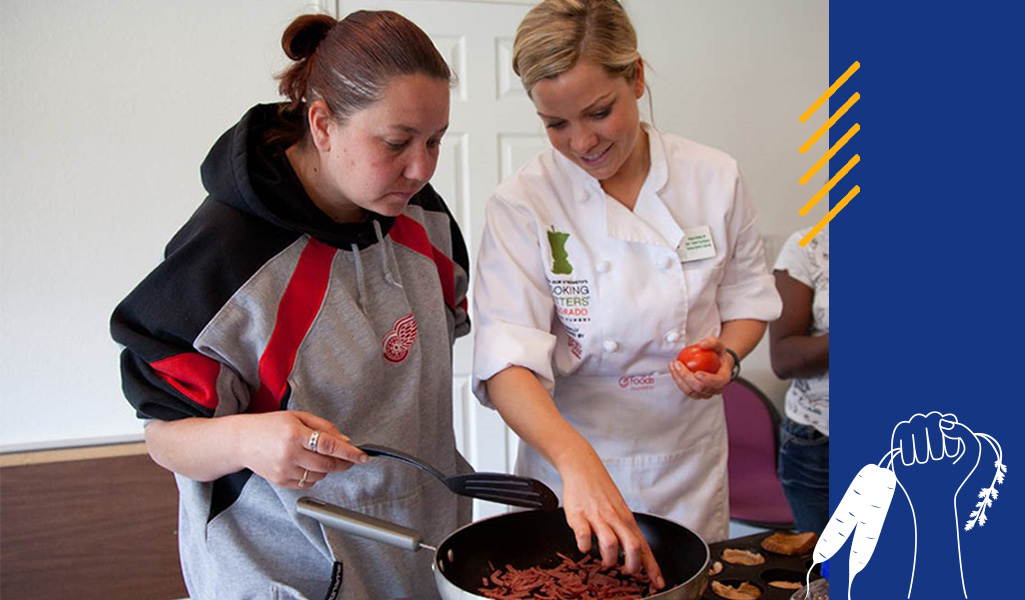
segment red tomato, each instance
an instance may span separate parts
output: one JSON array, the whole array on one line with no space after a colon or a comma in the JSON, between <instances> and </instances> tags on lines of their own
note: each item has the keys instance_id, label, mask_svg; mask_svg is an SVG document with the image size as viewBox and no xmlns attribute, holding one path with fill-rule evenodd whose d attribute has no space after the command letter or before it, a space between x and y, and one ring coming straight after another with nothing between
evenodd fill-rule
<instances>
[{"instance_id":1,"label":"red tomato","mask_svg":"<svg viewBox=\"0 0 1025 600\"><path fill-rule=\"evenodd\" d=\"M720 365L719 357L714 351L702 348L696 344L685 348L679 353L677 359L685 365L692 372L702 371L712 373L718 372Z\"/></svg>"}]
</instances>

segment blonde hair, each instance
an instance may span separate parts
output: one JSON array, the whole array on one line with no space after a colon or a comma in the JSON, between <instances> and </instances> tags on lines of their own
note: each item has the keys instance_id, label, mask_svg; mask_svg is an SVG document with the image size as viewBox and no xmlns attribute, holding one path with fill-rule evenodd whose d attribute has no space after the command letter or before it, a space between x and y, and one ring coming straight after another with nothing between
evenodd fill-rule
<instances>
[{"instance_id":1,"label":"blonde hair","mask_svg":"<svg viewBox=\"0 0 1025 600\"><path fill-rule=\"evenodd\" d=\"M556 77L569 70L583 59L594 61L612 75L621 75L630 82L636 77L640 58L636 33L622 5L616 0L544 0L529 12L518 27L513 49L513 68L529 94L535 84L542 80Z\"/></svg>"}]
</instances>

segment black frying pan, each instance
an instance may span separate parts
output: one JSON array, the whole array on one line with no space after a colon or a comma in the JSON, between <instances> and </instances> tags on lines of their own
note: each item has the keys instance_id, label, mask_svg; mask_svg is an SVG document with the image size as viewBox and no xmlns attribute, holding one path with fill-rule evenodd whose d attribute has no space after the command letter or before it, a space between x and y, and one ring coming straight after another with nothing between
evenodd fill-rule
<instances>
[{"instance_id":1,"label":"black frying pan","mask_svg":"<svg viewBox=\"0 0 1025 600\"><path fill-rule=\"evenodd\" d=\"M510 565L520 568L557 563L556 551L576 559L580 556L573 533L566 521L563 509L551 511L537 510L508 513L469 524L449 535L436 549L433 565L437 589L444 600L468 600L486 598L477 593L483 579L491 575L492 567ZM653 600L699 600L707 582L710 557L708 546L697 534L670 520L642 513L634 513L637 523L652 549L667 583L664 590L647 598ZM424 548L435 550L422 542L418 532L305 496L296 503L298 512L316 519L325 525L355 535L415 551Z\"/></svg>"}]
</instances>

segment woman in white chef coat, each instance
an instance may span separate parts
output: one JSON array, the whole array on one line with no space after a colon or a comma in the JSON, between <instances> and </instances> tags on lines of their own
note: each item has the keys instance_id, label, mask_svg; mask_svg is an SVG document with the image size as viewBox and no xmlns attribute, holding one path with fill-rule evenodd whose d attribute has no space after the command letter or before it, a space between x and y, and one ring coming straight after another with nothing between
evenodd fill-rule
<instances>
[{"instance_id":1,"label":"woman in white chef coat","mask_svg":"<svg viewBox=\"0 0 1025 600\"><path fill-rule=\"evenodd\" d=\"M728 537L727 444L721 393L782 307L767 267L753 204L735 160L723 152L657 130L640 121L637 102L644 92L644 65L637 49L636 35L622 6L614 0L545 0L519 24L512 61L553 144L498 187L488 204L473 296L476 316L474 392L483 403L494 406L522 439L516 471L543 480L559 492L581 549L587 551L594 533L605 562L613 562L621 545L629 571L643 567L657 578L658 569L629 511L649 512L678 520L712 543ZM699 343L719 354L721 367L717 373L692 373L674 358L685 345Z\"/></svg>"}]
</instances>

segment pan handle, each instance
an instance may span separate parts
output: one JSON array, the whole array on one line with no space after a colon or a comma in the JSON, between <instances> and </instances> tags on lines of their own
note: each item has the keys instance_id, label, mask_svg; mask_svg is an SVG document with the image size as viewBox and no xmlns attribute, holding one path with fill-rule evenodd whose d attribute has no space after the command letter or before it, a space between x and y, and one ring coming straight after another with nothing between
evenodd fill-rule
<instances>
[{"instance_id":1,"label":"pan handle","mask_svg":"<svg viewBox=\"0 0 1025 600\"><path fill-rule=\"evenodd\" d=\"M422 548L435 551L433 547L422 542L422 537L418 531L360 513L307 496L297 499L297 513L313 518L324 525L353 535L415 552Z\"/></svg>"}]
</instances>

